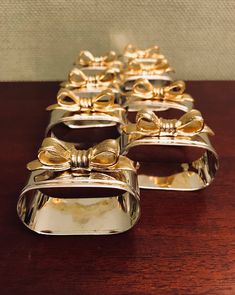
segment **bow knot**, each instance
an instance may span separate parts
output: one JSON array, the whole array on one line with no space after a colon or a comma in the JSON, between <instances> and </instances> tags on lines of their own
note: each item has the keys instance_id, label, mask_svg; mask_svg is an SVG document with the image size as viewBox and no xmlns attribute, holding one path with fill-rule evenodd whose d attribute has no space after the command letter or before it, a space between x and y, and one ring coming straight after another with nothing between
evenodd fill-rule
<instances>
[{"instance_id":1,"label":"bow knot","mask_svg":"<svg viewBox=\"0 0 235 295\"><path fill-rule=\"evenodd\" d=\"M147 110L138 112L136 118L136 124L132 124L126 127L125 132L129 134L131 138L136 139L148 136L182 136L191 137L196 135L200 133L207 133L213 135L213 131L207 126L204 123L201 113L197 110L193 109L186 113L179 119L166 119L160 118L152 111Z\"/></svg>"},{"instance_id":2,"label":"bow knot","mask_svg":"<svg viewBox=\"0 0 235 295\"><path fill-rule=\"evenodd\" d=\"M47 108L47 110L61 109L72 112L110 112L118 110L123 110L120 105L114 103L115 101L115 95L111 89L107 89L101 92L94 96L90 97L81 97L77 95L74 91L64 88L60 89L57 95L57 104L52 105Z\"/></svg>"},{"instance_id":3,"label":"bow knot","mask_svg":"<svg viewBox=\"0 0 235 295\"><path fill-rule=\"evenodd\" d=\"M178 101L193 101L193 99L190 95L186 94L184 94L185 89L185 85L184 81L176 81L171 83L170 85L161 87L156 87L156 88L146 79L138 79L134 85L133 90L129 93L128 97L136 99L147 100L151 99L156 100Z\"/></svg>"},{"instance_id":4,"label":"bow knot","mask_svg":"<svg viewBox=\"0 0 235 295\"><path fill-rule=\"evenodd\" d=\"M131 44L127 45L124 51L124 56L131 59L142 58L150 58L157 59L162 58L162 55L158 52L160 52L160 50L159 46L156 45L143 50L136 47Z\"/></svg>"},{"instance_id":5,"label":"bow knot","mask_svg":"<svg viewBox=\"0 0 235 295\"><path fill-rule=\"evenodd\" d=\"M42 169L47 170L60 171L73 170L71 171L82 170L86 170L90 171L94 169L97 170L125 168L134 169L133 163L126 160L125 165L121 166L119 162L120 154L120 149L118 144L116 140L112 139L105 140L97 145L87 150L77 150L73 144L66 143L62 142L55 138L45 138L40 149L38 153L38 159L28 163L27 168L30 170L37 170ZM123 159L120 160L123 162Z\"/></svg>"},{"instance_id":6,"label":"bow knot","mask_svg":"<svg viewBox=\"0 0 235 295\"><path fill-rule=\"evenodd\" d=\"M70 157L71 161L71 169L74 170L81 168L87 169L89 167L89 163L92 155L92 149L85 150L81 150L73 149L72 148Z\"/></svg>"},{"instance_id":7,"label":"bow knot","mask_svg":"<svg viewBox=\"0 0 235 295\"><path fill-rule=\"evenodd\" d=\"M110 52L103 56L98 57L94 57L94 55L89 51L81 51L81 52L77 61L76 64L80 64L80 65L85 67L94 66L108 66L117 60L117 55L114 51L110 51Z\"/></svg>"}]
</instances>

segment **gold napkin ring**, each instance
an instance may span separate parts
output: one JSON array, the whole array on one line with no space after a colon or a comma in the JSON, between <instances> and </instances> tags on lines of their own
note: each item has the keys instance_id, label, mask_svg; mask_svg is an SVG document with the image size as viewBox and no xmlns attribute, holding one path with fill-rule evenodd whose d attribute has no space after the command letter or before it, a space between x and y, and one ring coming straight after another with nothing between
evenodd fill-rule
<instances>
[{"instance_id":1,"label":"gold napkin ring","mask_svg":"<svg viewBox=\"0 0 235 295\"><path fill-rule=\"evenodd\" d=\"M200 112L197 110L193 109L186 113L179 119L166 119L160 118L152 111L148 110L144 110L137 113L135 124L130 123L123 128L122 145L123 154L134 160L140 161L140 168L138 171L138 180L140 188L157 189L172 190L189 191L201 189L207 187L212 181L218 168L218 156L209 139L209 135L213 135L213 131L205 124ZM176 167L174 166L174 173L170 175L160 175L161 170L160 166L161 158L161 154L157 148L162 148L162 152L166 157L163 168L168 164L173 168L173 164L170 153L166 154L168 148L173 152L180 153L181 162L176 163ZM192 159L188 160L187 157L191 158L191 151L183 161L181 156L185 156L187 147L191 150L196 148L196 152L200 152L196 159ZM148 159L140 159L142 153L135 151L142 146ZM155 164L151 172L140 172L148 169L151 164ZM157 161L151 157L158 157Z\"/></svg>"},{"instance_id":2,"label":"gold napkin ring","mask_svg":"<svg viewBox=\"0 0 235 295\"><path fill-rule=\"evenodd\" d=\"M101 127L114 128L114 133L119 136L121 132L120 126L125 125L126 123L125 109L120 104L116 102L115 94L112 89L107 88L99 93L86 97L84 97L82 93L77 93L75 89L71 90L64 88L57 93L57 103L48 107L47 110L52 111L50 121L46 130L46 136L51 136L66 140L56 135L56 131L61 124L63 128L71 129L74 129L101 128Z\"/></svg>"},{"instance_id":3,"label":"gold napkin ring","mask_svg":"<svg viewBox=\"0 0 235 295\"><path fill-rule=\"evenodd\" d=\"M185 85L184 81L178 81L172 82L166 86L162 86L154 87L147 79L139 78L134 84L132 90L124 94L125 100L123 107L127 108L129 112L135 112L145 108L149 110L160 111L164 111L170 109L177 109L186 112L193 108L193 99L190 95L185 93Z\"/></svg>"},{"instance_id":4,"label":"gold napkin ring","mask_svg":"<svg viewBox=\"0 0 235 295\"><path fill-rule=\"evenodd\" d=\"M32 171L27 184L22 191L17 204L17 211L20 219L31 230L38 233L52 235L82 235L91 234L95 235L121 233L133 227L137 221L140 213L139 200L139 192L137 182L136 169L133 162L124 156L120 155L120 150L117 141L108 139L93 147L87 150L77 150L74 145L65 143L53 138L45 138L38 153L38 159L31 162L26 167Z\"/></svg>"}]
</instances>

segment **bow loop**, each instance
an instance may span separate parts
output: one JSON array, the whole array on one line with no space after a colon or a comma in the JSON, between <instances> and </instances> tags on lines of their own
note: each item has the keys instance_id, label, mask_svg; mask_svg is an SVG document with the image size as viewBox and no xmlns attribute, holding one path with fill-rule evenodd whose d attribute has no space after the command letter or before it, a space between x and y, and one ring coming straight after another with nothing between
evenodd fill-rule
<instances>
[{"instance_id":1,"label":"bow loop","mask_svg":"<svg viewBox=\"0 0 235 295\"><path fill-rule=\"evenodd\" d=\"M48 169L49 169L51 166L53 170L63 171L67 169L69 169L70 165L69 163L73 148L72 149L72 145L60 142L60 141L54 138L45 138L42 143L42 145L38 152L38 160L33 161L29 163L28 163L27 167L29 170Z\"/></svg>"},{"instance_id":2,"label":"bow loop","mask_svg":"<svg viewBox=\"0 0 235 295\"><path fill-rule=\"evenodd\" d=\"M110 89L106 89L93 98L93 102L95 109L100 109L102 110L108 108L113 107L115 106L114 102L115 100L115 96L112 90Z\"/></svg>"},{"instance_id":3,"label":"bow loop","mask_svg":"<svg viewBox=\"0 0 235 295\"><path fill-rule=\"evenodd\" d=\"M117 60L117 56L116 52L112 51L110 51L110 52L106 54L103 58L104 62L109 63L111 63Z\"/></svg>"},{"instance_id":4,"label":"bow loop","mask_svg":"<svg viewBox=\"0 0 235 295\"><path fill-rule=\"evenodd\" d=\"M142 51L144 53L144 57L154 58L158 58L159 56L160 51L160 47L156 45L154 46L153 46Z\"/></svg>"},{"instance_id":5,"label":"bow loop","mask_svg":"<svg viewBox=\"0 0 235 295\"><path fill-rule=\"evenodd\" d=\"M155 132L160 130L160 120L156 114L154 112L150 111L146 110L148 111L140 111L137 113L136 120L136 129L142 132L151 132L149 133Z\"/></svg>"},{"instance_id":6,"label":"bow loop","mask_svg":"<svg viewBox=\"0 0 235 295\"><path fill-rule=\"evenodd\" d=\"M198 110L193 109L187 113L186 113L177 121L176 126L178 131L180 131L180 133L189 134L194 134L198 133L203 130L204 125L204 121L201 114Z\"/></svg>"},{"instance_id":7,"label":"bow loop","mask_svg":"<svg viewBox=\"0 0 235 295\"><path fill-rule=\"evenodd\" d=\"M71 151L71 147L67 144L63 144L54 138L45 138L42 144L42 146L39 150L38 154L38 158L41 163L45 165L62 165L66 163L69 160Z\"/></svg>"},{"instance_id":8,"label":"bow loop","mask_svg":"<svg viewBox=\"0 0 235 295\"><path fill-rule=\"evenodd\" d=\"M83 66L89 66L94 63L95 59L93 55L90 51L81 51L79 57L78 64L79 64Z\"/></svg>"},{"instance_id":9,"label":"bow loop","mask_svg":"<svg viewBox=\"0 0 235 295\"><path fill-rule=\"evenodd\" d=\"M177 81L176 81L172 83L168 86L164 87L164 93L166 93L170 95L175 96L182 95L184 92L186 87L185 86L185 82L181 80Z\"/></svg>"},{"instance_id":10,"label":"bow loop","mask_svg":"<svg viewBox=\"0 0 235 295\"><path fill-rule=\"evenodd\" d=\"M143 98L148 98L146 99L153 98L154 96L154 88L152 84L146 79L141 78L136 81L136 82L133 86L133 90L130 95L130 96L132 95Z\"/></svg>"},{"instance_id":11,"label":"bow loop","mask_svg":"<svg viewBox=\"0 0 235 295\"><path fill-rule=\"evenodd\" d=\"M116 140L109 139L111 140L106 140L100 143L96 146L93 148L92 152L91 161L94 166L98 166L101 165L105 167L109 166L113 166L117 161L120 153L120 149L118 144ZM108 149L107 147L108 145Z\"/></svg>"},{"instance_id":12,"label":"bow loop","mask_svg":"<svg viewBox=\"0 0 235 295\"><path fill-rule=\"evenodd\" d=\"M79 97L76 96L74 92L68 89L64 88L63 88L61 89L60 89L57 95L57 101L59 110L60 109L65 109L71 111L75 111L79 110ZM51 110L54 105L47 107L47 110Z\"/></svg>"},{"instance_id":13,"label":"bow loop","mask_svg":"<svg viewBox=\"0 0 235 295\"><path fill-rule=\"evenodd\" d=\"M97 80L98 80L103 83L110 83L110 84L114 82L116 80L118 72L118 69L109 69L100 75L100 77L99 75Z\"/></svg>"},{"instance_id":14,"label":"bow loop","mask_svg":"<svg viewBox=\"0 0 235 295\"><path fill-rule=\"evenodd\" d=\"M162 69L166 70L166 72L174 71L172 70L174 69L170 68L168 60L165 58L164 58L160 60L155 63L155 68L160 70L160 69L164 70Z\"/></svg>"},{"instance_id":15,"label":"bow loop","mask_svg":"<svg viewBox=\"0 0 235 295\"><path fill-rule=\"evenodd\" d=\"M72 84L70 85L80 88L86 86L87 82L88 82L88 78L83 71L82 71L75 67L70 72L68 77L68 81Z\"/></svg>"}]
</instances>

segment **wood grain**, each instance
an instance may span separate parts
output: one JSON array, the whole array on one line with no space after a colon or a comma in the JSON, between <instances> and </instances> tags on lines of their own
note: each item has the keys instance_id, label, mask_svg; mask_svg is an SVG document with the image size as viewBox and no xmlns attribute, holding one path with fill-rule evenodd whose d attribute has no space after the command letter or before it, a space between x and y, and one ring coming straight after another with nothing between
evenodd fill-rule
<instances>
[{"instance_id":1,"label":"wood grain","mask_svg":"<svg viewBox=\"0 0 235 295\"><path fill-rule=\"evenodd\" d=\"M17 198L27 178L26 163L34 158L42 139L50 115L44 110L47 105L54 102L59 83L0 83L1 103L1 159L0 238L1 255L0 266L0 294L149 294L193 294L210 294L214 295L235 294L235 147L234 133L235 97L235 82L218 81L210 82L187 82L187 90L196 98L196 107L200 109L207 122L215 131L216 135L212 140L220 156L220 169L215 180L211 186L204 190L196 192L171 192L142 190L141 195L142 216L139 223L129 232L114 236L70 236L64 237L40 236L26 229L17 218L16 211Z\"/></svg>"}]
</instances>

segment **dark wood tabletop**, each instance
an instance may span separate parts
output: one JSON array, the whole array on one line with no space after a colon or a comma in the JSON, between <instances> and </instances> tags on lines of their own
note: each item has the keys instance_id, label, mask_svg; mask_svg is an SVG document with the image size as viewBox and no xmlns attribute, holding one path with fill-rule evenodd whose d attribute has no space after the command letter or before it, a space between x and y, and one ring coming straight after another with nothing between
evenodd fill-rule
<instances>
[{"instance_id":1,"label":"dark wood tabletop","mask_svg":"<svg viewBox=\"0 0 235 295\"><path fill-rule=\"evenodd\" d=\"M220 169L214 182L206 189L194 192L182 192L141 190L141 219L134 228L123 234L108 236L45 236L36 234L25 227L18 218L16 212L17 198L27 179L28 174L25 165L34 158L43 137L44 131L49 119L49 113L45 111L46 106L55 102L55 95L58 89L58 82L0 83L1 107L1 138L0 153L1 161L0 236L1 257L0 264L0 294L154 294L181 294L190 295L203 294L222 295L235 294L235 130L235 82L230 81L197 81L187 83L187 92L193 95L196 101L196 106L202 113L207 123L217 134L211 139L220 157Z\"/></svg>"}]
</instances>

